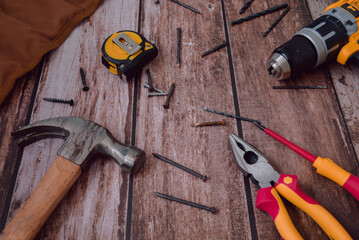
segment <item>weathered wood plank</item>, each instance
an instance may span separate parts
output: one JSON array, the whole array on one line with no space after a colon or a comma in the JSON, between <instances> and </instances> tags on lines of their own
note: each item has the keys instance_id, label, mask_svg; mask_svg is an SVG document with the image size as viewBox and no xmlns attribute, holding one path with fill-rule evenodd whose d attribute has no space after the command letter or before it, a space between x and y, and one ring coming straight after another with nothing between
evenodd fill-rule
<instances>
[{"instance_id":1,"label":"weathered wood plank","mask_svg":"<svg viewBox=\"0 0 359 240\"><path fill-rule=\"evenodd\" d=\"M201 11L199 15L169 1L161 1L160 5L156 5L151 1L144 1L143 34L159 46L159 56L149 65L155 85L166 92L173 81L176 85L168 110L163 109L164 97L152 98L146 97L147 89L141 88L139 96L138 125L136 137L139 146L145 149L149 156L143 174L135 175L132 218L132 239L250 239L250 234L243 183L243 178L234 161L228 143L228 137L231 133L236 132L235 121L229 119L224 126L193 128L189 124L196 122L222 119L223 118L203 111L204 106L233 112L233 100L226 49L222 49L204 58L200 58L203 52L225 41L222 17L221 2L217 0L208 2L186 1L187 4ZM214 214L157 198L151 194L155 191L160 192L203 204L216 207L220 212ZM199 172L208 176L208 180L204 182L183 171L161 161L149 154L156 152ZM177 32L178 27L182 28L181 66L176 68ZM143 73L141 83L147 80L147 76Z\"/></svg>"},{"instance_id":2,"label":"weathered wood plank","mask_svg":"<svg viewBox=\"0 0 359 240\"><path fill-rule=\"evenodd\" d=\"M31 120L33 122L51 117L64 116L77 116L94 121L106 127L121 141L128 145L131 137L132 85L122 81L101 65L101 44L111 34L122 29L136 29L138 2L118 1L103 1L93 15L78 26L58 49L50 53L46 60ZM107 158L97 158L80 178L48 220L39 235L39 239L111 239L124 238L126 225L128 175L122 172L115 162ZM35 143L25 148L21 165L12 201L9 219L11 219L25 200L31 193L56 157L62 141L58 139L47 139ZM49 103L42 100L43 97L52 97L66 99L74 99L75 103L74 107L58 104ZM90 91L83 93L79 73L79 67L84 67Z\"/></svg>"},{"instance_id":3,"label":"weathered wood plank","mask_svg":"<svg viewBox=\"0 0 359 240\"><path fill-rule=\"evenodd\" d=\"M143 170L134 179L131 237L137 239L251 239L242 174L234 162L228 143L228 135L237 132L235 121L228 119L226 127L191 128L190 123L211 120L218 120L223 118L203 111L204 106L234 113L232 90L226 48L201 59L200 54L225 40L222 17L221 2L217 0L204 3L193 1L185 2L203 12L199 15L169 1L162 1L156 6L153 1L143 1L142 29L145 36L159 47L159 56L149 65L155 85L166 91L172 81L177 84L168 111L162 108L166 97L146 98L147 89L140 88L137 118L136 144L147 152L148 159ZM290 82L277 82L268 78L264 67L266 59L274 48L291 37L293 33L311 21L310 14L304 1L290 1L291 11L265 40L260 36L280 13L276 13L235 27L229 27L240 111L243 116L261 119L264 125L276 131L314 154L330 157L351 172L358 174L358 167L331 83L332 78L347 123L350 135L356 150L358 145L356 130L358 112L355 106L357 84L354 77L357 70L331 64L329 77L325 65ZM133 84L120 81L100 65L100 48L103 40L113 32L123 29L136 30L138 2L118 1L103 1L96 13L80 25L60 48L50 54L46 60L31 121L63 115L79 116L95 121L107 127L118 139L128 144L131 138ZM128 177L111 160L102 158L96 161L80 179L52 215L37 238L43 239L112 239L125 238L127 205ZM359 208L356 200L334 183L316 174L306 161L247 123L243 123L244 138L259 148L279 172L299 175L300 184L304 191L322 204L338 219L354 238L359 238L358 219ZM34 189L55 158L62 141L53 139L40 141L25 148L10 212L9 220ZM305 239L326 239L325 234L308 216L285 201L293 221ZM27 107L23 108L21 103L29 104L29 95L16 95L16 103L4 111L18 112L1 115L2 126L23 126ZM213 214L154 197L152 191L158 191L218 208L220 213ZM259 239L280 239L270 217L256 208L255 216ZM3 127L1 135L1 152L7 152L5 161L0 159L2 179L8 180L11 173L4 170L17 149L10 140L11 127ZM204 182L151 156L151 152L157 152L209 176L208 181ZM328 86L326 90L273 90L272 85L307 85ZM244 2L225 1L228 21L240 18L238 11ZM182 27L182 67L176 67L176 27ZM74 107L43 102L42 97L74 98L76 103ZM85 70L90 88L90 92L82 92L78 70L81 65ZM254 2L245 15L283 2ZM327 1L307 1L313 16L320 13ZM31 87L23 86L29 80L18 87L31 94ZM254 201L257 189L253 186L252 191ZM141 84L148 79L142 74ZM8 187L5 183L3 192L7 192ZM15 124L15 115L21 116ZM14 90L19 94L24 94L19 90Z\"/></svg>"},{"instance_id":4,"label":"weathered wood plank","mask_svg":"<svg viewBox=\"0 0 359 240\"><path fill-rule=\"evenodd\" d=\"M17 160L20 156L21 152L12 139L11 134L12 131L24 125L28 120L28 113L31 106L31 101L35 86L41 72L42 64L40 64L37 68L18 80L14 89L1 106L0 111L0 124L2 127L0 130L0 153L1 151L0 161L0 217L4 215L4 219L1 219L1 224L0 228L5 226L5 216L8 209L8 203L6 203L9 194L11 194L12 189L11 181L13 177L14 171L17 171L16 167Z\"/></svg>"},{"instance_id":5,"label":"weathered wood plank","mask_svg":"<svg viewBox=\"0 0 359 240\"><path fill-rule=\"evenodd\" d=\"M309 73L306 73L294 80L280 83L268 77L265 67L266 60L274 49L288 39L297 31L311 21L305 1L289 1L292 10L267 38L262 38L262 34L280 13L276 13L235 26L229 26L236 78L240 110L243 116L262 120L263 124L314 154L328 156L348 170L353 170L357 168L353 152L350 146L338 107L338 103L333 95L330 80L323 67ZM331 212L342 224L354 238L358 238L358 219L359 207L356 200L343 189L331 181L320 176L310 167L310 163L258 130L254 126L243 124L244 138L257 147L268 157L271 164L281 173L298 175L300 185L305 192L315 199ZM286 204L293 221L305 239L325 239L326 235L308 216L290 204ZM256 209L255 214L259 239L275 239L279 238L271 218L263 212ZM297 85L328 86L328 89L320 90L273 90L272 85ZM226 8L230 21L239 18L238 11L242 3L235 1L226 1ZM284 2L254 2L247 14L259 11Z\"/></svg>"}]
</instances>

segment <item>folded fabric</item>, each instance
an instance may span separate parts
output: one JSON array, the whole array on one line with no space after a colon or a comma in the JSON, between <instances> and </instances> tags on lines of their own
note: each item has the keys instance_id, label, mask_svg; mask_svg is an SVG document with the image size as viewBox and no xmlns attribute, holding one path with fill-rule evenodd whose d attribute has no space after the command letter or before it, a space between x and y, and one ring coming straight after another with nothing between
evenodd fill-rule
<instances>
[{"instance_id":1,"label":"folded fabric","mask_svg":"<svg viewBox=\"0 0 359 240\"><path fill-rule=\"evenodd\" d=\"M16 79L20 77L35 67L40 62L43 55L61 44L75 27L79 23L86 17L90 16L95 10L101 0L73 0L69 1L63 0L38 0L34 1L22 0L1 0L0 3L0 105L14 86Z\"/></svg>"}]
</instances>

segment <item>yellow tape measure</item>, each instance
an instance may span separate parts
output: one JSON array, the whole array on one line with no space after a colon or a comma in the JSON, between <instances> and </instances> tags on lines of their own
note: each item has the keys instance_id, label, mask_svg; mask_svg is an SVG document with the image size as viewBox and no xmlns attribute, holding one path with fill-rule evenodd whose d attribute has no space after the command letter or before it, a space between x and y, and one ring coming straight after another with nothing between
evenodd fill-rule
<instances>
[{"instance_id":1,"label":"yellow tape measure","mask_svg":"<svg viewBox=\"0 0 359 240\"><path fill-rule=\"evenodd\" d=\"M120 76L121 80L123 75L125 75L127 79L131 78L134 74L151 61L157 56L158 50L156 46L148 41L141 35L139 33L132 31L126 30L117 32L108 37L104 42L102 46L102 61L103 65L109 69L109 71Z\"/></svg>"}]
</instances>

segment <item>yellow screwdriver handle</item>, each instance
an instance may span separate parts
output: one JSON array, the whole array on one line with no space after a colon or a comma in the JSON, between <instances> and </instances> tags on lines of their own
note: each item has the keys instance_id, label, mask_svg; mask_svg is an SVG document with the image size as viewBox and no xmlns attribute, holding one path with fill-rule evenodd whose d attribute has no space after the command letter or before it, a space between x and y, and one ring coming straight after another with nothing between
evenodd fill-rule
<instances>
[{"instance_id":1,"label":"yellow screwdriver handle","mask_svg":"<svg viewBox=\"0 0 359 240\"><path fill-rule=\"evenodd\" d=\"M317 173L328 178L332 180L341 186L349 192L359 201L359 177L353 175L343 169L331 160L331 159L318 156L313 165L317 169Z\"/></svg>"},{"instance_id":2,"label":"yellow screwdriver handle","mask_svg":"<svg viewBox=\"0 0 359 240\"><path fill-rule=\"evenodd\" d=\"M323 207L317 202L304 193L300 188L297 180L297 176L293 175L286 175L282 174L277 182L274 187L281 195L308 214L313 220L317 222L320 227L326 232L330 239L339 240L343 240L352 239L351 237L339 222Z\"/></svg>"}]
</instances>

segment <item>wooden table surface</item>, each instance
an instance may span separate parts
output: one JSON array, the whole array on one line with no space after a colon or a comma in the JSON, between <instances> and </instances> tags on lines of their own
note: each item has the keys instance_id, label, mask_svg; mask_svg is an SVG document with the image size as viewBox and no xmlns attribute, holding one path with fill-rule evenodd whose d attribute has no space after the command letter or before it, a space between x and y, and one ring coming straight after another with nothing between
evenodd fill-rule
<instances>
[{"instance_id":1,"label":"wooden table surface","mask_svg":"<svg viewBox=\"0 0 359 240\"><path fill-rule=\"evenodd\" d=\"M224 119L224 117L203 111L205 107L261 120L263 124L315 155L331 158L349 172L359 176L357 151L359 151L359 69L331 62L290 81L276 81L267 76L265 63L272 51L319 15L332 0L288 0L292 10L265 39L261 35L278 16L278 12L232 27L228 22L242 17L237 13L245 1L223 0L194 1L186 0L186 3L201 11L197 14L168 0L162 0L156 5L154 0L103 0L92 16L82 22L59 48L47 54L37 68L17 81L16 87L0 108L0 196L1 230L16 213L37 185L56 157L63 140L57 139L42 140L20 149L11 138L10 132L27 124L52 117L75 116L91 120L105 126L123 143L135 145L146 152L147 159L142 170L135 175L126 174L109 158L96 158L52 214L38 235L37 239L281 239L271 218L264 212L255 208L257 189L240 171L235 162L228 143L228 136L233 133L239 135L262 151L276 170L281 173L298 175L301 188L333 214L354 239L359 239L359 203L339 185L317 174L309 162L274 140L249 123L226 118L226 126L192 128L191 123ZM139 31L159 48L158 57L148 65L156 87L167 91L173 81L176 85L168 111L162 107L166 97L148 98L143 83L148 80L145 72L128 82L122 81L101 64L101 46L105 38L115 32L126 29ZM326 235L310 217L287 201L284 202L292 219L304 239L327 239ZM154 197L154 191L217 208L216 214ZM203 181L152 157L153 151L208 176L208 181ZM244 15L260 11L285 1L253 1ZM177 30L180 26L182 30L181 66L176 66ZM43 97L74 99L74 106L44 102ZM324 89L278 90L271 86L324 86ZM229 46L203 58L201 53L227 40ZM79 74L79 67L84 67L90 91L83 92Z\"/></svg>"}]
</instances>

